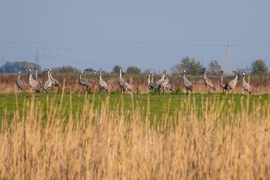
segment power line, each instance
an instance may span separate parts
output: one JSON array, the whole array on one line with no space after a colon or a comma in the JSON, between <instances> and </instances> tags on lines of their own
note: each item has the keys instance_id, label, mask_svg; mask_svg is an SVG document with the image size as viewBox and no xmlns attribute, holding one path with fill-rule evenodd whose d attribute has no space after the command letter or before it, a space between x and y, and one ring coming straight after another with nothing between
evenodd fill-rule
<instances>
[{"instance_id":1,"label":"power line","mask_svg":"<svg viewBox=\"0 0 270 180\"><path fill-rule=\"evenodd\" d=\"M61 50L65 49L69 50L71 49L78 50L84 50L82 49L88 50L92 50L90 49L96 50L101 49L105 50L116 49L152 49L169 48L188 48L205 47L223 46L227 46L224 44L204 44L202 45L171 45L153 46L120 46L112 47L114 46L102 47L57 47L57 49L63 49ZM0 46L1 49L32 49L32 47L16 47ZM51 47L37 47L40 49L51 49Z\"/></svg>"}]
</instances>

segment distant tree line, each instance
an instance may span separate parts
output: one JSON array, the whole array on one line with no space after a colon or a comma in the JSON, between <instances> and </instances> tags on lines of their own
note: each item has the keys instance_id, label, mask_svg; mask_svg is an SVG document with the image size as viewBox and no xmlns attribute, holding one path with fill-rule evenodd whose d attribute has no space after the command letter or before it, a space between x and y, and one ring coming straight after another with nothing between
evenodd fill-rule
<instances>
[{"instance_id":1,"label":"distant tree line","mask_svg":"<svg viewBox=\"0 0 270 180\"><path fill-rule=\"evenodd\" d=\"M189 58L188 56L186 57L184 57L179 64L174 65L171 70L173 74L179 74L183 72L184 69L187 73L187 74L194 75L198 75L203 73L202 69L203 67L203 65L198 61L193 58ZM257 60L253 61L250 68L247 67L246 69L239 69L240 71L244 71L247 73L245 74L261 75L265 75L269 73L268 68L264 60L259 59L255 59ZM217 60L212 60L208 65L206 68L207 68L207 74L212 75L220 75L221 67L218 62Z\"/></svg>"},{"instance_id":2,"label":"distant tree line","mask_svg":"<svg viewBox=\"0 0 270 180\"><path fill-rule=\"evenodd\" d=\"M187 74L194 75L199 75L203 73L202 68L203 70L203 66L199 61L194 58L191 58L187 56L180 61L180 63L174 65L171 69L172 74L179 74L183 72L183 70L185 70ZM0 68L0 73L16 73L20 71L25 72L28 68L32 69L36 68L40 71L41 71L41 67L39 64L31 62L25 61L17 61L15 62L7 62L1 67ZM255 59L257 60L253 61L250 68L242 69L238 69L241 71L245 71L247 75L248 74L259 75L265 75L269 73L268 68L264 60L260 59ZM221 70L221 66L219 64L217 60L213 60L208 64L207 69L207 74L212 75L219 75ZM54 72L65 73L78 73L81 71L80 70L74 67L70 66L64 66L60 67L52 68L53 73ZM126 69L125 73L130 74L142 74L141 69L135 66L130 66ZM115 65L110 73L114 74L119 73L119 69L123 67L117 65ZM151 73L151 69L148 69L143 72L146 73Z\"/></svg>"},{"instance_id":3,"label":"distant tree line","mask_svg":"<svg viewBox=\"0 0 270 180\"><path fill-rule=\"evenodd\" d=\"M7 62L1 67L0 68L0 73L16 73L20 71L23 73L25 72L26 73L28 69L32 69L33 70L34 68L38 69L39 72L42 71L41 67L39 64L31 62L25 61L17 61L15 62ZM53 73L54 72L67 73L78 73L81 71L76 68L71 66L64 66L60 67L52 68Z\"/></svg>"}]
</instances>

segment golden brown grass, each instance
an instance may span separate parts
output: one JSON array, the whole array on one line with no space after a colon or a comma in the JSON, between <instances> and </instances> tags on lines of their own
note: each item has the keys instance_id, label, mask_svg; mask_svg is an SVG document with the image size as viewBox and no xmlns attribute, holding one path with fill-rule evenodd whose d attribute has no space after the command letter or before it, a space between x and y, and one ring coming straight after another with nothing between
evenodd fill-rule
<instances>
[{"instance_id":1,"label":"golden brown grass","mask_svg":"<svg viewBox=\"0 0 270 180\"><path fill-rule=\"evenodd\" d=\"M124 111L123 104L120 104L113 109L108 108L109 96L104 102L100 102L101 110L94 109L86 96L82 114L70 115L68 120L65 115L60 113L62 108L70 108L71 114L72 102L67 106L61 103L60 106L55 105L53 100L46 98L48 105L43 112L43 108L33 95L32 100L25 101L24 109L20 115L18 110L14 110L14 118L11 123L6 116L2 118L0 138L0 179L7 179L270 179L270 135L269 131L270 125L270 106L267 100L263 106L254 106L254 110L249 114L248 109L249 98L241 100L242 111L236 114L233 113L233 105L223 109L224 102L233 103L233 100L220 100L209 98L204 99L202 117L198 117L195 100L190 97L178 105L183 108L171 116L165 113L160 122L156 122L149 113L144 114L139 106L134 105L134 110ZM41 121L45 114L48 121Z\"/></svg>"}]
</instances>

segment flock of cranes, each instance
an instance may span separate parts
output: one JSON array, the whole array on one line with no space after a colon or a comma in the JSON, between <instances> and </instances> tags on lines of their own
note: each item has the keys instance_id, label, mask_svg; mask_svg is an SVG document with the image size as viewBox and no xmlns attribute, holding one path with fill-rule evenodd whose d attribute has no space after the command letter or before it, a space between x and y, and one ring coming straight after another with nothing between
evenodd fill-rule
<instances>
[{"instance_id":1,"label":"flock of cranes","mask_svg":"<svg viewBox=\"0 0 270 180\"><path fill-rule=\"evenodd\" d=\"M59 82L52 76L52 72L49 68L47 71L48 79L42 86L42 81L38 78L37 73L38 69L35 69L35 78L32 77L31 69L28 69L29 79L29 85L32 90L36 92L40 92L43 90L47 92L53 87L60 87ZM167 72L166 70L162 70L162 76L158 81L154 82L154 74L147 74L148 78L148 87L150 91L155 91L159 92L162 90L163 92L168 91L173 91L173 87L170 83ZM243 76L243 81L242 86L245 92L245 93L252 94L252 88L245 80L245 74L243 71L240 75L238 69L235 69L235 78L228 83L224 80L223 75L223 71L219 72L221 73L220 85L224 93L230 90L233 92L238 82L238 76L241 75ZM118 83L122 93L127 92L135 93L131 85L126 82L123 78L123 73L121 68L119 74ZM205 68L203 68L204 73L203 76L205 85L207 88L209 94L211 89L215 91L216 89L215 85L212 80L207 77ZM185 77L186 72L184 69L183 74L183 85L186 89L186 93L192 92L193 86L191 82ZM101 71L98 71L99 77L99 87L101 91L108 91L108 87L107 83L103 80L101 75ZM79 84L83 87L89 88L89 82L85 79L82 78L82 74L80 72L79 77ZM16 83L19 91L24 89L25 85L23 83L20 78L21 72L20 70Z\"/></svg>"}]
</instances>

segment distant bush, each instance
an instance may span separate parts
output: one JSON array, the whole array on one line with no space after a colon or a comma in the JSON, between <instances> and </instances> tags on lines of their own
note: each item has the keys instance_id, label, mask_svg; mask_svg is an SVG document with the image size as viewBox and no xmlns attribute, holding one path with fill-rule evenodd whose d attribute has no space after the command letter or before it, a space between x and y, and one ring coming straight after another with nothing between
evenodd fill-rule
<instances>
[{"instance_id":1,"label":"distant bush","mask_svg":"<svg viewBox=\"0 0 270 180\"><path fill-rule=\"evenodd\" d=\"M111 73L113 74L118 73L119 73L119 70L123 68L122 67L118 65L115 65L113 68Z\"/></svg>"},{"instance_id":2,"label":"distant bush","mask_svg":"<svg viewBox=\"0 0 270 180\"><path fill-rule=\"evenodd\" d=\"M39 64L31 62L25 61L19 61L11 62L7 61L0 69L0 72L3 73L16 73L20 71L25 72L26 72L26 70L30 68L31 69L33 70L35 68L39 70L39 71L41 70L41 66Z\"/></svg>"},{"instance_id":3,"label":"distant bush","mask_svg":"<svg viewBox=\"0 0 270 180\"><path fill-rule=\"evenodd\" d=\"M63 67L52 68L53 73L54 72L65 73L80 73L81 71L74 67L70 66L61 66Z\"/></svg>"},{"instance_id":4,"label":"distant bush","mask_svg":"<svg viewBox=\"0 0 270 180\"><path fill-rule=\"evenodd\" d=\"M138 67L134 66L131 66L127 68L126 72L130 74L140 74L141 72L141 71Z\"/></svg>"}]
</instances>

